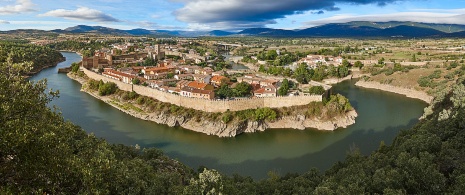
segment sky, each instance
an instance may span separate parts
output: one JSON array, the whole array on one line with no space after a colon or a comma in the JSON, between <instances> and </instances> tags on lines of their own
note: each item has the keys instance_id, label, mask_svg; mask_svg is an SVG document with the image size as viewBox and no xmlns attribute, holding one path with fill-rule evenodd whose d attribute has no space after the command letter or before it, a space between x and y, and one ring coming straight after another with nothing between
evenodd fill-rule
<instances>
[{"instance_id":1,"label":"sky","mask_svg":"<svg viewBox=\"0 0 465 195\"><path fill-rule=\"evenodd\" d=\"M27 29L38 29L45 30L62 29L78 25L102 26L127 30L131 29L140 28L155 30L199 30L203 31L216 30L238 31L244 29L262 27L281 29L301 29L331 23L336 23L354 21L370 21L375 22L398 21L408 21L434 23L465 24L465 0L0 0L0 30Z\"/></svg>"}]
</instances>

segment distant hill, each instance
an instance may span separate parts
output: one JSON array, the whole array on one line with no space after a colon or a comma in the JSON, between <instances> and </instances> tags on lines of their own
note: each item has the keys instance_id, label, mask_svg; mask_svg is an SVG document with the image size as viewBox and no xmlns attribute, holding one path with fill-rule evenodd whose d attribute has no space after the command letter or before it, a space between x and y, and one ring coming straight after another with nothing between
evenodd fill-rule
<instances>
[{"instance_id":1,"label":"distant hill","mask_svg":"<svg viewBox=\"0 0 465 195\"><path fill-rule=\"evenodd\" d=\"M238 34L236 35L251 36L293 36L295 32L291 30L276 29L266 28L248 28L250 29L245 29L235 34Z\"/></svg>"},{"instance_id":2,"label":"distant hill","mask_svg":"<svg viewBox=\"0 0 465 195\"><path fill-rule=\"evenodd\" d=\"M63 29L59 29L50 31L30 30L18 30L2 32L3 33L29 33L48 33L52 32L57 33L92 33L120 35L149 36L147 35L169 37L190 37L213 36L254 36L277 37L348 37L360 38L369 37L403 37L407 38L412 37L430 37L434 38L443 37L465 37L465 25L447 24L418 23L414 22L399 22L395 21L387 22L375 22L358 21L354 22L328 24L304 29L292 30L265 28L253 28L245 29L239 32L231 32L219 30L207 31L194 31L172 30L152 30L142 29L122 30L99 26L92 26L80 25Z\"/></svg>"},{"instance_id":3,"label":"distant hill","mask_svg":"<svg viewBox=\"0 0 465 195\"><path fill-rule=\"evenodd\" d=\"M357 22L351 22L345 23L346 25L355 26L366 26L383 29L396 27L399 26L413 26L417 27L434 29L440 31L447 33L452 33L456 32L465 31L465 25L451 24L439 24L429 23L407 22L399 22L395 21L387 22L372 22L361 21Z\"/></svg>"}]
</instances>

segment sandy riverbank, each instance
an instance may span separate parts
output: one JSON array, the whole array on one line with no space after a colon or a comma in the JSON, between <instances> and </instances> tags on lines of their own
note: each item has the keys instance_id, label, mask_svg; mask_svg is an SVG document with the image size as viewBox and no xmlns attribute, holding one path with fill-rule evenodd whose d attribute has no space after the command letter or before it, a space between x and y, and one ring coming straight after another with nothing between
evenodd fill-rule
<instances>
[{"instance_id":1,"label":"sandy riverbank","mask_svg":"<svg viewBox=\"0 0 465 195\"><path fill-rule=\"evenodd\" d=\"M408 97L418 99L423 101L429 104L432 102L433 98L434 97L430 96L424 92L419 91L412 89L404 88L380 83L371 81L370 82L364 81L359 81L354 85L361 87L375 89L391 92L407 96Z\"/></svg>"},{"instance_id":2,"label":"sandy riverbank","mask_svg":"<svg viewBox=\"0 0 465 195\"><path fill-rule=\"evenodd\" d=\"M232 121L226 124L220 121L207 121L203 120L199 121L181 116L175 116L163 113L151 113L138 111L130 109L128 110L122 109L118 102L114 101L111 96L100 96L95 92L82 89L81 90L105 102L121 111L130 115L144 120L151 121L161 124L165 124L171 127L178 126L194 131L211 135L222 137L234 137L242 133L252 133L274 128L285 129L296 129L303 130L307 128L314 128L320 130L334 130L340 128L344 128L355 123L355 119L357 115L356 111L354 110L347 113L343 116L337 117L327 121L323 121L316 119L311 119L304 116L300 116L282 117L272 122L268 121ZM67 75L72 79L84 84L87 81L70 73ZM145 109L138 107L142 110Z\"/></svg>"}]
</instances>

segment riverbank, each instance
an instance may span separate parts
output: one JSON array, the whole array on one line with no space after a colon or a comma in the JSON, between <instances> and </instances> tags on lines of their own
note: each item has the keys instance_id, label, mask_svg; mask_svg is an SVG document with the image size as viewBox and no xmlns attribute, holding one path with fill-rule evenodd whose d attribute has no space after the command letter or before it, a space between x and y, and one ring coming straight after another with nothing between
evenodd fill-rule
<instances>
[{"instance_id":1,"label":"riverbank","mask_svg":"<svg viewBox=\"0 0 465 195\"><path fill-rule=\"evenodd\" d=\"M61 61L56 62L56 63L40 67L40 68L34 71L33 71L26 73L25 78L29 78L40 72L45 69L55 67L60 63L66 61L66 58L64 57L59 60Z\"/></svg>"},{"instance_id":2,"label":"riverbank","mask_svg":"<svg viewBox=\"0 0 465 195\"><path fill-rule=\"evenodd\" d=\"M81 91L85 92L96 98L101 100L123 112L132 116L145 120L167 125L173 127L178 126L190 130L210 135L214 135L220 137L234 137L242 133L250 133L264 131L267 129L280 128L287 128L303 130L307 128L314 128L320 130L335 130L339 128L344 128L355 123L355 119L357 116L356 110L348 111L345 115L328 120L311 119L303 115L282 117L272 121L235 120L225 123L220 120L195 119L182 116L173 115L163 112L156 113L154 112L147 112L141 107L132 103L130 107L124 106L125 102L120 102L115 98L111 96L99 96L97 92L92 91L82 88ZM86 79L78 77L69 72L68 77L79 82L83 85L87 82Z\"/></svg>"},{"instance_id":3,"label":"riverbank","mask_svg":"<svg viewBox=\"0 0 465 195\"><path fill-rule=\"evenodd\" d=\"M421 100L429 104L432 102L433 98L434 97L430 96L424 92L406 88L398 87L394 86L371 81L365 81L359 80L355 85L359 87L374 89L383 90L381 91L386 91L403 95L407 96L407 97Z\"/></svg>"}]
</instances>

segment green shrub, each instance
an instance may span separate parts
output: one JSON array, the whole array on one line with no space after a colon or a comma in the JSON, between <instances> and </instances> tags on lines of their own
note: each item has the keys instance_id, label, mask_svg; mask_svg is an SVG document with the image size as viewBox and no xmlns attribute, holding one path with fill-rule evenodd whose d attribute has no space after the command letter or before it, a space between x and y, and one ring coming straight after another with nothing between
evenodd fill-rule
<instances>
[{"instance_id":1,"label":"green shrub","mask_svg":"<svg viewBox=\"0 0 465 195\"><path fill-rule=\"evenodd\" d=\"M140 96L136 99L136 103L140 105L142 105L146 103L146 98L142 96Z\"/></svg>"},{"instance_id":2,"label":"green shrub","mask_svg":"<svg viewBox=\"0 0 465 195\"><path fill-rule=\"evenodd\" d=\"M321 86L313 86L309 88L309 92L310 94L321 95L325 93L325 89Z\"/></svg>"},{"instance_id":3,"label":"green shrub","mask_svg":"<svg viewBox=\"0 0 465 195\"><path fill-rule=\"evenodd\" d=\"M138 97L138 94L136 92L132 91L128 93L128 98L132 100Z\"/></svg>"},{"instance_id":4,"label":"green shrub","mask_svg":"<svg viewBox=\"0 0 465 195\"><path fill-rule=\"evenodd\" d=\"M264 108L259 108L255 110L255 120L258 121L266 119L269 120L275 120L277 116L277 114L273 109L266 107Z\"/></svg>"},{"instance_id":5,"label":"green shrub","mask_svg":"<svg viewBox=\"0 0 465 195\"><path fill-rule=\"evenodd\" d=\"M440 70L435 70L432 74L428 76L430 79L439 79L441 76L442 71Z\"/></svg>"},{"instance_id":6,"label":"green shrub","mask_svg":"<svg viewBox=\"0 0 465 195\"><path fill-rule=\"evenodd\" d=\"M232 116L230 112L228 111L226 112L225 112L221 118L221 119L225 124L232 120Z\"/></svg>"},{"instance_id":7,"label":"green shrub","mask_svg":"<svg viewBox=\"0 0 465 195\"><path fill-rule=\"evenodd\" d=\"M71 71L75 73L77 73L79 70L79 64L75 63L72 63L71 67Z\"/></svg>"},{"instance_id":8,"label":"green shrub","mask_svg":"<svg viewBox=\"0 0 465 195\"><path fill-rule=\"evenodd\" d=\"M429 87L431 86L431 82L432 82L430 78L426 76L422 77L420 77L417 82L421 87Z\"/></svg>"},{"instance_id":9,"label":"green shrub","mask_svg":"<svg viewBox=\"0 0 465 195\"><path fill-rule=\"evenodd\" d=\"M109 82L102 84L103 83L99 83L99 85L98 92L99 90L99 95L103 96L110 95L115 93L117 89L117 85L115 83L111 82Z\"/></svg>"}]
</instances>

